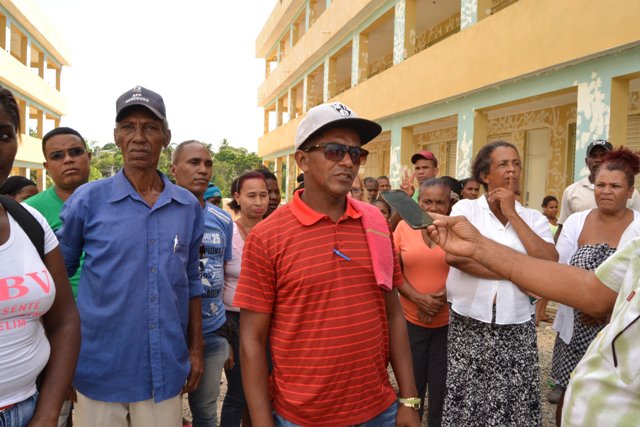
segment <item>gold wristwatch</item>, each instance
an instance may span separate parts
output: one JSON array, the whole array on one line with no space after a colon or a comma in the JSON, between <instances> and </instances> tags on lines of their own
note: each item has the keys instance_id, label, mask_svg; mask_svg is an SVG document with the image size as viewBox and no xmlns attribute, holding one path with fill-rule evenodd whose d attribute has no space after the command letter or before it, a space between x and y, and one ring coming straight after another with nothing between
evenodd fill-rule
<instances>
[{"instance_id":1,"label":"gold wristwatch","mask_svg":"<svg viewBox=\"0 0 640 427\"><path fill-rule=\"evenodd\" d=\"M417 397L410 397L408 398L399 398L398 401L401 406L403 406L418 410L421 408L421 398Z\"/></svg>"}]
</instances>

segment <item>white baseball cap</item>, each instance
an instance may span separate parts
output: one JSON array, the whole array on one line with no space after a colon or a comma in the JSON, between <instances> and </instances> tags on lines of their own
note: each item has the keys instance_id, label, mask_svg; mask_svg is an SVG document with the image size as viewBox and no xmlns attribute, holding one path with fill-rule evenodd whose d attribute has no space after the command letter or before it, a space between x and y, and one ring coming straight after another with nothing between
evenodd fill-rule
<instances>
[{"instance_id":1,"label":"white baseball cap","mask_svg":"<svg viewBox=\"0 0 640 427\"><path fill-rule=\"evenodd\" d=\"M312 136L318 132L330 128L342 127L352 129L360 135L361 145L365 144L379 135L382 130L381 126L375 122L365 119L359 118L356 113L343 104L339 103L332 103L328 104L322 104L312 108L308 111L306 116L299 124L297 130L294 147L296 151Z\"/></svg>"}]
</instances>

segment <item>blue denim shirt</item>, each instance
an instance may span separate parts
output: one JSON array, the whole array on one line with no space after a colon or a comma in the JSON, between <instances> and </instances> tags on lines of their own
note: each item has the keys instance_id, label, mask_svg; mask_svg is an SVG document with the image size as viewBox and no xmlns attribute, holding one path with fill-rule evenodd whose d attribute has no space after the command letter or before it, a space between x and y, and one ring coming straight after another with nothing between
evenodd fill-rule
<instances>
[{"instance_id":1,"label":"blue denim shirt","mask_svg":"<svg viewBox=\"0 0 640 427\"><path fill-rule=\"evenodd\" d=\"M135 402L153 398L157 402L179 395L190 369L187 336L190 298L201 297L203 290L198 267L199 250L204 225L202 208L190 192L171 183L160 173L165 187L153 207L149 207L120 170L114 177L88 183L78 188L66 202L61 213L63 223L58 236L68 272L75 272L83 248L85 253L77 301L81 319L82 344L74 381L75 387L83 394L95 400L110 402Z\"/></svg>"}]
</instances>

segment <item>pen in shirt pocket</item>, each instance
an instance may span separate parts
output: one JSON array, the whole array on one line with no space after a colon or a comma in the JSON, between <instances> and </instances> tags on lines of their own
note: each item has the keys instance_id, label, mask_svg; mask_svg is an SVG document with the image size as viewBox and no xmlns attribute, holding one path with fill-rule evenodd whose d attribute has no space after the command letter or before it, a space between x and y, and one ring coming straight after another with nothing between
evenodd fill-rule
<instances>
[{"instance_id":1,"label":"pen in shirt pocket","mask_svg":"<svg viewBox=\"0 0 640 427\"><path fill-rule=\"evenodd\" d=\"M179 243L179 238L177 234L176 234L173 241L173 251L175 254Z\"/></svg>"}]
</instances>

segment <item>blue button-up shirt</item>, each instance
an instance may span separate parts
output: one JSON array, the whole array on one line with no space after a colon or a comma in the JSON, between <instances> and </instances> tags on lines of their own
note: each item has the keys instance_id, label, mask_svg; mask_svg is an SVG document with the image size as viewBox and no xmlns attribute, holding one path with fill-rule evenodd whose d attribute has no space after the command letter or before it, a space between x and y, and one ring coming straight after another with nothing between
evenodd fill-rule
<instances>
[{"instance_id":1,"label":"blue button-up shirt","mask_svg":"<svg viewBox=\"0 0 640 427\"><path fill-rule=\"evenodd\" d=\"M77 300L81 319L82 344L73 385L82 393L95 400L110 402L135 402L153 398L157 402L179 395L190 370L187 336L190 298L202 296L203 290L198 268L199 248L203 233L203 210L192 193L171 183L162 175L164 189L153 206L149 206L136 191L121 170L114 177L89 183L78 188L65 204L61 213L63 225L58 234L68 273L74 272L83 249L85 254Z\"/></svg>"}]
</instances>

